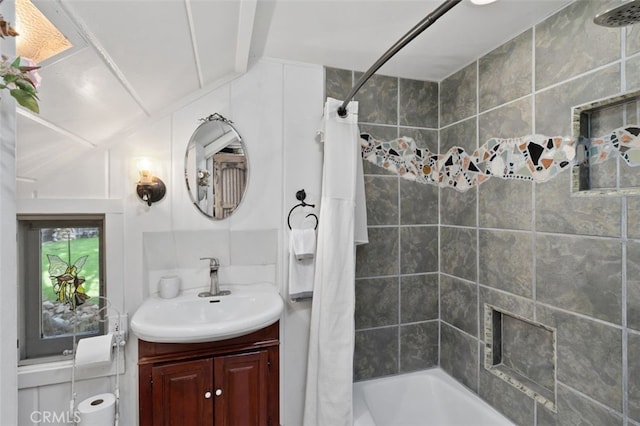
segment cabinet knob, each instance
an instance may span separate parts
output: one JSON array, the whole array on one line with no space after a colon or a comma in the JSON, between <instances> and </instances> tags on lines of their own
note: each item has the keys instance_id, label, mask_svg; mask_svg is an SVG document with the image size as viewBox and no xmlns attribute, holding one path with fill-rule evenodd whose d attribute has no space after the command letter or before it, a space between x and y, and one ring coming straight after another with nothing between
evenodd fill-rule
<instances>
[{"instance_id":1,"label":"cabinet knob","mask_svg":"<svg viewBox=\"0 0 640 426\"><path fill-rule=\"evenodd\" d=\"M217 396L223 395L222 394L222 389L216 389L215 394Z\"/></svg>"},{"instance_id":2,"label":"cabinet knob","mask_svg":"<svg viewBox=\"0 0 640 426\"><path fill-rule=\"evenodd\" d=\"M211 394L212 396L211 392L207 391L204 396L205 396L206 400L207 399L211 398Z\"/></svg>"}]
</instances>

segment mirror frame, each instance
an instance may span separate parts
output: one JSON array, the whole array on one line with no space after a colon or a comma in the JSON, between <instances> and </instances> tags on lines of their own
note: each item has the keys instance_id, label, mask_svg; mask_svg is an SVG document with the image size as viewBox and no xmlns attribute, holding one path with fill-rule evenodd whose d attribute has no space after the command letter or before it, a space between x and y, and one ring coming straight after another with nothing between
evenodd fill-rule
<instances>
[{"instance_id":1,"label":"mirror frame","mask_svg":"<svg viewBox=\"0 0 640 426\"><path fill-rule=\"evenodd\" d=\"M202 123L195 129L189 140L185 151L184 166L185 182L187 191L190 199L195 208L203 215L208 218L214 220L223 220L227 219L233 215L243 203L247 193L247 189L250 181L250 169L248 152L246 144L242 137L233 124L234 123L217 112L204 118L199 119ZM195 138L201 128L213 122L218 122L231 128L239 140L243 150L245 159L246 169L245 183L242 192L240 200L233 210L225 217L216 217L207 213L200 208L198 200L194 199L192 188L189 179L189 171L188 167L189 151L195 142ZM195 183L196 178L193 178Z\"/></svg>"}]
</instances>

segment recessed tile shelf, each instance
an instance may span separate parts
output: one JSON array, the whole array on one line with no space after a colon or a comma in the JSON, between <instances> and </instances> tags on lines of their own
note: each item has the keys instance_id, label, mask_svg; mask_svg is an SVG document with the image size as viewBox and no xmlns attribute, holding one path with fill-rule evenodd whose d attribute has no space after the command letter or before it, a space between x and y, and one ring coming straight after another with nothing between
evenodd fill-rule
<instances>
[{"instance_id":1,"label":"recessed tile shelf","mask_svg":"<svg viewBox=\"0 0 640 426\"><path fill-rule=\"evenodd\" d=\"M535 400L553 412L557 412L556 397L556 330L552 328L500 309L491 305L485 304L485 368L490 372Z\"/></svg>"},{"instance_id":2,"label":"recessed tile shelf","mask_svg":"<svg viewBox=\"0 0 640 426\"><path fill-rule=\"evenodd\" d=\"M635 91L574 107L572 111L572 139L577 141L576 154L576 161L572 168L572 184L571 189L573 195L611 195L640 194L640 174L636 168L640 160L640 149L637 142L640 119L640 91ZM632 133L619 132L622 129L631 129Z\"/></svg>"}]
</instances>

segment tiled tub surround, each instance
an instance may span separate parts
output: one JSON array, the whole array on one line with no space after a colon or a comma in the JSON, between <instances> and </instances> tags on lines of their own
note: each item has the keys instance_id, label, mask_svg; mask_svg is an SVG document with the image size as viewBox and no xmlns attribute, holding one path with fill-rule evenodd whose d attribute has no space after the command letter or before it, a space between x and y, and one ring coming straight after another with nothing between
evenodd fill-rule
<instances>
[{"instance_id":1,"label":"tiled tub surround","mask_svg":"<svg viewBox=\"0 0 640 426\"><path fill-rule=\"evenodd\" d=\"M398 373L412 359L411 369L437 364L519 425L640 425L640 208L640 198L623 194L607 197L571 197L571 174L563 173L543 184L492 179L463 193L405 180L378 167L366 163L371 244L358 252L356 292L372 284L387 288L388 304L372 303L370 294L357 296L357 316L369 312L367 322L357 321L354 375L355 380ZM439 83L439 117L405 122L404 106L421 104L415 98L424 97L423 113L435 107L423 82L405 84L403 79L375 76L361 97L361 130L380 140L392 140L404 135L415 139L417 146L440 154L457 145L472 153L484 140L530 134L571 135L571 107L640 88L640 25L615 30L595 26L591 19L603 8L600 1L577 1ZM484 369L484 303L557 330L556 397L557 414ZM327 69L327 95L340 99L348 92L354 80L353 72ZM406 288L406 279L417 280L413 289ZM521 359L522 369L536 360ZM432 238L439 239L434 252Z\"/></svg>"},{"instance_id":2,"label":"tiled tub surround","mask_svg":"<svg viewBox=\"0 0 640 426\"><path fill-rule=\"evenodd\" d=\"M370 243L357 248L356 289L354 380L361 380L423 369L438 365L439 341L438 250L438 188L402 179L381 168L364 163ZM417 146L438 152L438 83L385 77L376 75L358 92L360 130L385 139L396 139L400 133L412 137ZM326 95L342 100L360 75L350 71L326 68Z\"/></svg>"},{"instance_id":3,"label":"tiled tub surround","mask_svg":"<svg viewBox=\"0 0 640 426\"><path fill-rule=\"evenodd\" d=\"M562 173L544 183L492 179L461 194L446 188L440 188L440 236L441 366L519 425L640 425L640 373L638 355L640 336L640 287L637 276L640 269L640 197L626 194L587 197L571 196L571 173ZM440 150L463 144L449 135L464 133L474 139L463 142L468 153L490 138L506 138L520 134L570 135L572 131L572 107L640 89L640 30L638 25L622 29L597 28L591 21L603 6L602 1L577 1L441 82L440 106L448 115L441 115ZM484 304L556 330L556 413L485 369ZM542 347L519 354L520 369L533 369L544 351ZM626 124L616 121L597 126L598 136ZM622 166L608 169L613 180L626 180ZM458 113L459 100L466 99L472 107ZM461 199L471 197L468 203L444 203L445 198ZM469 251L476 256L444 255ZM519 338L535 340L533 332ZM640 175L639 169L627 169L632 175ZM615 164L617 160L609 160L602 165Z\"/></svg>"}]
</instances>

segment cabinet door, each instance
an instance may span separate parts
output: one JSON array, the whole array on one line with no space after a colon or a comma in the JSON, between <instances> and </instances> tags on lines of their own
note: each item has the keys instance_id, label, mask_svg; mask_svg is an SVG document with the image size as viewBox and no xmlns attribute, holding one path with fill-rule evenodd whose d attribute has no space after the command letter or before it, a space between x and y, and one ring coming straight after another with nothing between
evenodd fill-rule
<instances>
[{"instance_id":1,"label":"cabinet door","mask_svg":"<svg viewBox=\"0 0 640 426\"><path fill-rule=\"evenodd\" d=\"M153 426L200 426L213 425L213 383L212 358L201 360L179 362L152 367Z\"/></svg>"},{"instance_id":2,"label":"cabinet door","mask_svg":"<svg viewBox=\"0 0 640 426\"><path fill-rule=\"evenodd\" d=\"M262 351L216 357L214 361L215 405L215 426L269 426L267 406L267 387L269 363L268 358L268 351Z\"/></svg>"}]
</instances>

